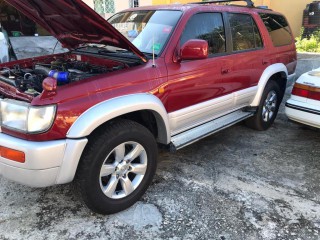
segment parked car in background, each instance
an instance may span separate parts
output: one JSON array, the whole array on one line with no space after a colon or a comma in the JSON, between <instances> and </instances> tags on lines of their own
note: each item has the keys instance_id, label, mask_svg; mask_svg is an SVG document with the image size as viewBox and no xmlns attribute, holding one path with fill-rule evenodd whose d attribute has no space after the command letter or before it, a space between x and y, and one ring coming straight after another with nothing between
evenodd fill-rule
<instances>
[{"instance_id":1,"label":"parked car in background","mask_svg":"<svg viewBox=\"0 0 320 240\"><path fill-rule=\"evenodd\" d=\"M10 4L44 27L61 42L63 46L69 48L70 52L22 60L0 65L0 111L1 115L0 152L0 174L9 179L34 187L45 187L75 181L87 206L97 213L114 213L133 205L145 192L151 183L157 167L157 149L160 144L172 151L178 150L209 135L245 120L249 127L259 130L267 130L274 122L287 85L294 77L297 60L294 40L289 26L284 16L271 10L255 8L250 0L247 7L218 5L216 1L182 5L153 6L130 9L116 14L106 21L80 0L59 0L53 1L31 0L5 0Z\"/></svg>"},{"instance_id":2,"label":"parked car in background","mask_svg":"<svg viewBox=\"0 0 320 240\"><path fill-rule=\"evenodd\" d=\"M1 26L1 22L0 25L0 63L4 63L10 61L10 56L9 51L10 47L6 32L5 31Z\"/></svg>"},{"instance_id":3,"label":"parked car in background","mask_svg":"<svg viewBox=\"0 0 320 240\"><path fill-rule=\"evenodd\" d=\"M294 121L307 125L318 128L320 128L320 68L305 73L299 77L294 86L292 90L291 96L285 105L285 112L288 118Z\"/></svg>"}]
</instances>

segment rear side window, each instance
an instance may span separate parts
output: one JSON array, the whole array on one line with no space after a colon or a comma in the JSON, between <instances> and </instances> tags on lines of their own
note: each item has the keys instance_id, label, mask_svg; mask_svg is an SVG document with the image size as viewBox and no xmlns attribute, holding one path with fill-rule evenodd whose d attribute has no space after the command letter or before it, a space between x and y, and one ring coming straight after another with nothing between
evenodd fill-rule
<instances>
[{"instance_id":1,"label":"rear side window","mask_svg":"<svg viewBox=\"0 0 320 240\"><path fill-rule=\"evenodd\" d=\"M279 15L263 13L259 14L263 21L268 31L273 43L273 45L277 47L286 45L290 45L292 42L292 35L288 24L286 20L283 16Z\"/></svg>"},{"instance_id":2,"label":"rear side window","mask_svg":"<svg viewBox=\"0 0 320 240\"><path fill-rule=\"evenodd\" d=\"M229 14L229 21L231 29L233 47L233 51L236 51L249 50L263 47L262 39L256 24L251 16L246 14L235 14L231 13L233 14Z\"/></svg>"},{"instance_id":3,"label":"rear side window","mask_svg":"<svg viewBox=\"0 0 320 240\"><path fill-rule=\"evenodd\" d=\"M198 13L191 17L186 26L180 40L182 46L186 42L191 39L198 39L207 40L209 47L209 54L213 54L222 53L226 52L226 44L224 26L222 17L221 13Z\"/></svg>"}]
</instances>

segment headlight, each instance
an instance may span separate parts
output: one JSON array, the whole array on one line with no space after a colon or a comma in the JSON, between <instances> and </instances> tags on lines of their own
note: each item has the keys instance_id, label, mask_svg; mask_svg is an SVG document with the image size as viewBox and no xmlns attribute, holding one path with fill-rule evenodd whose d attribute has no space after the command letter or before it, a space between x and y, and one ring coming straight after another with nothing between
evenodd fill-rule
<instances>
[{"instance_id":1,"label":"headlight","mask_svg":"<svg viewBox=\"0 0 320 240\"><path fill-rule=\"evenodd\" d=\"M49 129L53 122L55 116L56 108L54 105L36 107L24 102L13 100L6 99L0 101L1 123L2 126L20 131L31 133L43 132Z\"/></svg>"}]
</instances>

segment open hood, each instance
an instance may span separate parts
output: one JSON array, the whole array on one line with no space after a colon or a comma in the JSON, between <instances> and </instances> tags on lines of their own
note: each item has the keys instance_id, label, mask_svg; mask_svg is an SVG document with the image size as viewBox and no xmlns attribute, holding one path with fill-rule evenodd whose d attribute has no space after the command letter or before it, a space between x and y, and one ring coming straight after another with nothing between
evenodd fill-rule
<instances>
[{"instance_id":1,"label":"open hood","mask_svg":"<svg viewBox=\"0 0 320 240\"><path fill-rule=\"evenodd\" d=\"M4 0L9 4L40 25L48 31L59 40L64 47L71 49L75 48L84 43L93 43L109 45L129 50L133 52L141 58L145 63L147 60L143 53L140 51L127 39L102 17L89 7L81 0L11 0Z\"/></svg>"}]
</instances>

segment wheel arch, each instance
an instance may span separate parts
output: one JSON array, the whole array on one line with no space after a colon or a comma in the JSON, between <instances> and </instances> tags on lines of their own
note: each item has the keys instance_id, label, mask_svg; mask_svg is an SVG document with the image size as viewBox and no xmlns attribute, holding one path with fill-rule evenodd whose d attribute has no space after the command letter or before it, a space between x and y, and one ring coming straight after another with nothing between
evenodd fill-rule
<instances>
[{"instance_id":1,"label":"wheel arch","mask_svg":"<svg viewBox=\"0 0 320 240\"><path fill-rule=\"evenodd\" d=\"M261 77L260 78L258 85L258 90L253 100L250 105L250 106L254 107L259 105L263 92L267 83L272 80L278 82L280 87L283 92L285 91L287 81L288 73L287 69L285 65L281 63L277 63L270 66L265 69Z\"/></svg>"},{"instance_id":2,"label":"wheel arch","mask_svg":"<svg viewBox=\"0 0 320 240\"><path fill-rule=\"evenodd\" d=\"M123 118L135 121L147 127L153 134L159 143L168 144L170 141L170 133L168 115L161 101L155 95L145 93L128 95L110 99L93 106L79 116L67 133L67 138L81 138L89 136L93 131L111 120L118 118ZM155 126L150 124L147 118L154 119Z\"/></svg>"}]
</instances>

